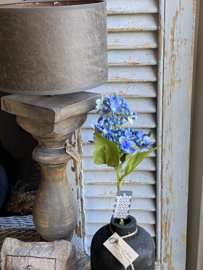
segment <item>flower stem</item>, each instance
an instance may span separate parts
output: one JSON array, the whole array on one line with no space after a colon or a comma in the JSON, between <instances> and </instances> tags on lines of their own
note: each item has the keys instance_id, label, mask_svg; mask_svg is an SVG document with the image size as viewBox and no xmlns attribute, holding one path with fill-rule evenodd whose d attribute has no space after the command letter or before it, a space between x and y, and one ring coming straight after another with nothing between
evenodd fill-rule
<instances>
[{"instance_id":1,"label":"flower stem","mask_svg":"<svg viewBox=\"0 0 203 270\"><path fill-rule=\"evenodd\" d=\"M122 219L120 219L119 225L124 225L124 220Z\"/></svg>"},{"instance_id":2,"label":"flower stem","mask_svg":"<svg viewBox=\"0 0 203 270\"><path fill-rule=\"evenodd\" d=\"M117 173L117 186L119 191L120 191L122 186L121 175L121 167L119 167L116 169ZM122 225L124 225L124 220L122 219L121 218L119 224Z\"/></svg>"},{"instance_id":3,"label":"flower stem","mask_svg":"<svg viewBox=\"0 0 203 270\"><path fill-rule=\"evenodd\" d=\"M120 192L122 184L121 181L118 181L118 189Z\"/></svg>"},{"instance_id":4,"label":"flower stem","mask_svg":"<svg viewBox=\"0 0 203 270\"><path fill-rule=\"evenodd\" d=\"M120 178L121 178L120 173L121 175L121 169L119 168L117 168L117 185L119 192L121 190L122 182Z\"/></svg>"}]
</instances>

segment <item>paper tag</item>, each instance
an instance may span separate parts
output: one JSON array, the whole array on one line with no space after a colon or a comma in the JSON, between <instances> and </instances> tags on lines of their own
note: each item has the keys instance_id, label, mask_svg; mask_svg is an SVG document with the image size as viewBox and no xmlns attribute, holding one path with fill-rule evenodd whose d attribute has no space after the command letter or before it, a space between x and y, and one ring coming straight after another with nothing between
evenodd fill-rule
<instances>
[{"instance_id":1,"label":"paper tag","mask_svg":"<svg viewBox=\"0 0 203 270\"><path fill-rule=\"evenodd\" d=\"M114 209L112 214L113 218L127 219L128 218L131 205L132 197L132 191L117 191L116 198L114 206Z\"/></svg>"},{"instance_id":2,"label":"paper tag","mask_svg":"<svg viewBox=\"0 0 203 270\"><path fill-rule=\"evenodd\" d=\"M131 263L139 257L139 255L125 242L122 238L120 239L120 237L117 233L115 233L103 244L120 262L122 264L127 268L130 264L131 261ZM125 257L126 256L129 258L130 262L128 261L126 257ZM123 252L123 256L122 256L121 252ZM120 249L119 251L119 246L117 246L120 245ZM119 243L118 245L118 240L119 238ZM124 253L126 255L124 256Z\"/></svg>"},{"instance_id":3,"label":"paper tag","mask_svg":"<svg viewBox=\"0 0 203 270\"><path fill-rule=\"evenodd\" d=\"M77 162L79 166L79 170L83 169L82 168L82 162L79 154L76 150L71 144L67 143L66 146L66 153L70 155L71 157L75 159L76 163Z\"/></svg>"}]
</instances>

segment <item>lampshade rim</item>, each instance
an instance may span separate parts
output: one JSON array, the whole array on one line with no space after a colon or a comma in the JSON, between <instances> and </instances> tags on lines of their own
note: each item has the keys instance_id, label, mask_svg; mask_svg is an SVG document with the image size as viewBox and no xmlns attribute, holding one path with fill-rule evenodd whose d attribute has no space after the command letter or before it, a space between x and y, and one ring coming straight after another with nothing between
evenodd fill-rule
<instances>
[{"instance_id":1,"label":"lampshade rim","mask_svg":"<svg viewBox=\"0 0 203 270\"><path fill-rule=\"evenodd\" d=\"M0 87L0 91L11 94L29 95L38 95L42 96L47 95L60 95L65 94L78 92L92 89L100 86L107 82L108 78L105 78L105 79L96 84L80 88L78 88L70 90L65 90L47 91L35 91L17 90L13 90L7 89Z\"/></svg>"},{"instance_id":2,"label":"lampshade rim","mask_svg":"<svg viewBox=\"0 0 203 270\"><path fill-rule=\"evenodd\" d=\"M106 5L106 0L100 1L100 2L77 5L65 6L51 6L33 7L10 7L2 7L5 5L10 5L14 4L16 5L20 4L38 3L48 2L46 3L52 2L56 2L54 1L44 0L46 1L41 1L33 2L35 1L17 2L8 2L0 3L0 12L9 12L14 11L19 12L27 12L44 11L46 10L51 11L66 10L85 9L92 8L101 7ZM68 2L67 0L65 1L57 1L60 2Z\"/></svg>"}]
</instances>

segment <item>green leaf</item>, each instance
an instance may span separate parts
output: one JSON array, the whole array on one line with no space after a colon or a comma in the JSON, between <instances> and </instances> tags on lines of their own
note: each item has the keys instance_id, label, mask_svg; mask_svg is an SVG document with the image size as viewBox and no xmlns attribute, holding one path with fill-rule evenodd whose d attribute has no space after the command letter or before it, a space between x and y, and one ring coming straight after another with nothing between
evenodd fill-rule
<instances>
[{"instance_id":1,"label":"green leaf","mask_svg":"<svg viewBox=\"0 0 203 270\"><path fill-rule=\"evenodd\" d=\"M124 177L131 173L144 159L145 158L152 152L158 148L160 146L156 147L147 151L143 152L139 152L132 156L129 160L125 168L125 174L121 176L121 182L124 178Z\"/></svg>"},{"instance_id":2,"label":"green leaf","mask_svg":"<svg viewBox=\"0 0 203 270\"><path fill-rule=\"evenodd\" d=\"M122 165L133 155L131 154L123 154L120 159L120 160L122 164Z\"/></svg>"},{"instance_id":3,"label":"green leaf","mask_svg":"<svg viewBox=\"0 0 203 270\"><path fill-rule=\"evenodd\" d=\"M120 158L120 160L122 163L125 162L126 154L124 153Z\"/></svg>"},{"instance_id":4,"label":"green leaf","mask_svg":"<svg viewBox=\"0 0 203 270\"><path fill-rule=\"evenodd\" d=\"M111 167L117 167L119 164L119 154L117 145L114 143L105 138L95 129L95 150L93 154L94 156L94 163L99 165L104 164Z\"/></svg>"},{"instance_id":5,"label":"green leaf","mask_svg":"<svg viewBox=\"0 0 203 270\"><path fill-rule=\"evenodd\" d=\"M149 137L150 137L152 132L151 131L146 135Z\"/></svg>"},{"instance_id":6,"label":"green leaf","mask_svg":"<svg viewBox=\"0 0 203 270\"><path fill-rule=\"evenodd\" d=\"M123 163L124 164L133 154L126 154L125 159Z\"/></svg>"},{"instance_id":7,"label":"green leaf","mask_svg":"<svg viewBox=\"0 0 203 270\"><path fill-rule=\"evenodd\" d=\"M99 146L99 145L95 147L95 150L93 154L94 156L94 163L99 165L104 164L106 164L105 159L106 161L105 157L105 153L104 146Z\"/></svg>"}]
</instances>

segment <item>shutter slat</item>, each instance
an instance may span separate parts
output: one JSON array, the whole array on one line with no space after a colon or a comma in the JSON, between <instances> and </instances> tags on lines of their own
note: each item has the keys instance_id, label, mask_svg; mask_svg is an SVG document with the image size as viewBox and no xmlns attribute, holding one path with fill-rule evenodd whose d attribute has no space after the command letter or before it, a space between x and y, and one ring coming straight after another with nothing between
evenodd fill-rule
<instances>
[{"instance_id":1,"label":"shutter slat","mask_svg":"<svg viewBox=\"0 0 203 270\"><path fill-rule=\"evenodd\" d=\"M153 49L158 47L158 39L157 32L135 32L129 33L121 32L119 33L108 33L108 49L149 49L149 48Z\"/></svg>"},{"instance_id":2,"label":"shutter slat","mask_svg":"<svg viewBox=\"0 0 203 270\"><path fill-rule=\"evenodd\" d=\"M103 94L104 96L107 94L113 93L114 92L118 94L118 95L122 95L124 97L132 98L134 99L140 97L156 97L156 93L157 85L156 83L107 83L103 85L93 89L87 91Z\"/></svg>"},{"instance_id":3,"label":"shutter slat","mask_svg":"<svg viewBox=\"0 0 203 270\"><path fill-rule=\"evenodd\" d=\"M151 237L155 237L156 236L155 227L154 225L146 224L138 223L138 225L144 228L151 236Z\"/></svg>"},{"instance_id":4,"label":"shutter slat","mask_svg":"<svg viewBox=\"0 0 203 270\"><path fill-rule=\"evenodd\" d=\"M132 127L129 123L124 125L123 126L123 127L138 128L155 128L156 126L156 114L144 113L142 114L137 114L137 120L134 121ZM95 123L96 124L98 119L98 115L96 114L89 114L86 121L85 122L83 126L83 128L92 128L91 125L91 123ZM92 139L90 138L89 138L90 140Z\"/></svg>"},{"instance_id":5,"label":"shutter slat","mask_svg":"<svg viewBox=\"0 0 203 270\"><path fill-rule=\"evenodd\" d=\"M157 80L157 68L152 66L148 66L142 67L144 66L140 67L109 67L108 72L109 75L108 82L156 82Z\"/></svg>"},{"instance_id":6,"label":"shutter slat","mask_svg":"<svg viewBox=\"0 0 203 270\"><path fill-rule=\"evenodd\" d=\"M84 174L84 183L87 184L94 184L101 183L101 180L104 184L111 181L111 182L117 184L116 173L115 171L98 171L95 175L95 172L93 171L85 171ZM124 178L124 180L123 184L125 185L125 183L136 184L147 184L152 185L156 183L156 176L155 172L151 172L133 171L132 173Z\"/></svg>"},{"instance_id":7,"label":"shutter slat","mask_svg":"<svg viewBox=\"0 0 203 270\"><path fill-rule=\"evenodd\" d=\"M138 5L136 0L107 0L107 10L108 14L124 14L143 13L157 13L158 11L158 0L142 0Z\"/></svg>"},{"instance_id":8,"label":"shutter slat","mask_svg":"<svg viewBox=\"0 0 203 270\"><path fill-rule=\"evenodd\" d=\"M85 171L89 170L90 171L99 171L103 170L110 171L115 170L111 167L109 167L105 165L98 165L94 164L94 162L93 158L89 157L83 159L83 170ZM136 170L154 171L156 170L155 159L156 158L151 158L147 157L137 166ZM125 164L123 167L124 170L125 166Z\"/></svg>"},{"instance_id":9,"label":"shutter slat","mask_svg":"<svg viewBox=\"0 0 203 270\"><path fill-rule=\"evenodd\" d=\"M115 198L108 198L100 199L100 203L98 205L98 199L96 198L92 198L92 197L86 199L86 206L89 210L93 211L102 210L112 210L114 206L115 200ZM143 198L145 199L134 199L132 200L131 209L137 210L154 211L156 210L155 201L151 199Z\"/></svg>"},{"instance_id":10,"label":"shutter slat","mask_svg":"<svg viewBox=\"0 0 203 270\"><path fill-rule=\"evenodd\" d=\"M108 224L110 220L112 214L112 210L106 211L97 211L99 212L94 211L90 211L86 210L86 222L89 223L104 223ZM155 214L154 212L130 210L132 211L130 212L132 216L136 217L136 219L138 223L147 224L155 224Z\"/></svg>"},{"instance_id":11,"label":"shutter slat","mask_svg":"<svg viewBox=\"0 0 203 270\"><path fill-rule=\"evenodd\" d=\"M111 66L142 66L153 65L157 65L157 51L155 50L151 50L147 49L149 50L109 50L108 59L108 65Z\"/></svg>"},{"instance_id":12,"label":"shutter slat","mask_svg":"<svg viewBox=\"0 0 203 270\"><path fill-rule=\"evenodd\" d=\"M86 185L84 192L85 197L89 198L102 197L111 197L115 198L116 193L117 191L117 187L115 184L105 185L101 184L103 185L96 184L98 185ZM155 190L154 185L145 185L133 184L129 184L128 186L128 190L132 190L133 192L133 198L155 198Z\"/></svg>"},{"instance_id":13,"label":"shutter slat","mask_svg":"<svg viewBox=\"0 0 203 270\"><path fill-rule=\"evenodd\" d=\"M142 14L138 15L119 15L115 16L110 14L107 18L107 26L108 32L120 32L139 31L154 31L158 30L158 19L156 14Z\"/></svg>"},{"instance_id":14,"label":"shutter slat","mask_svg":"<svg viewBox=\"0 0 203 270\"><path fill-rule=\"evenodd\" d=\"M157 104L156 99L146 98L137 98L132 99L126 98L126 102L128 103L130 108L138 113L155 113L157 110Z\"/></svg>"}]
</instances>

